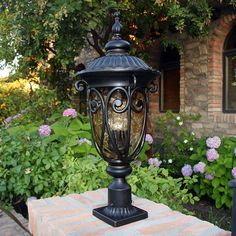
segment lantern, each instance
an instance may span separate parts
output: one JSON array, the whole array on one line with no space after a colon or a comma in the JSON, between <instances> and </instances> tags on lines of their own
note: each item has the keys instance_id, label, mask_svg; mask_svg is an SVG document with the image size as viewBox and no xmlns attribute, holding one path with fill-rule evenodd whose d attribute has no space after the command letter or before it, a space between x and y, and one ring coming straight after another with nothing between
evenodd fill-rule
<instances>
[{"instance_id":1,"label":"lantern","mask_svg":"<svg viewBox=\"0 0 236 236\"><path fill-rule=\"evenodd\" d=\"M115 13L115 22L112 28L113 35L113 39L105 45L106 55L96 59L89 63L86 68L78 73L80 80L76 82L76 87L80 91L84 88L84 84L86 84L88 100L88 109L91 125L94 144L98 152L103 159L108 162L107 173L113 177L113 181L108 188L108 205L93 210L93 215L113 226L119 226L143 219L147 218L147 212L137 207L132 205L131 192L131 187L126 181L125 177L131 173L132 169L130 164L137 156L141 150L145 140L146 128L148 109L148 94L157 90L154 80L160 76L160 72L152 69L140 59L129 55L130 47L129 42L121 39L120 31L122 26L119 21L119 13Z\"/></svg>"}]
</instances>

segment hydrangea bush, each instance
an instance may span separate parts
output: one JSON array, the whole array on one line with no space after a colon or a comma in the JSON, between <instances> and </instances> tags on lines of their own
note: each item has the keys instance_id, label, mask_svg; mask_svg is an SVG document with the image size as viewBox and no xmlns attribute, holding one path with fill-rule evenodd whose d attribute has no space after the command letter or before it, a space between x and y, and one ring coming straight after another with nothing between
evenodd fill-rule
<instances>
[{"instance_id":1,"label":"hydrangea bush","mask_svg":"<svg viewBox=\"0 0 236 236\"><path fill-rule=\"evenodd\" d=\"M47 119L48 124L37 122L26 125L12 125L2 128L0 134L0 200L10 200L19 196L26 198L30 196L45 197L65 193L65 188L68 184L65 178L66 174L66 158L74 158L78 159L83 158L93 158L99 156L91 142L91 133L88 118L80 115L74 116L74 112L68 116L64 116L65 112L57 113Z\"/></svg>"},{"instance_id":2,"label":"hydrangea bush","mask_svg":"<svg viewBox=\"0 0 236 236\"><path fill-rule=\"evenodd\" d=\"M185 163L189 164L182 167L182 174L185 176L192 176L197 175L199 180L193 187L193 188L199 197L206 195L215 200L216 207L220 208L220 207L224 205L230 208L232 205L232 189L228 188L228 183L232 178L236 178L236 157L235 153L236 143L236 137L225 137L221 138L217 136L212 137L203 138L198 141L198 146L193 154L189 158L189 160ZM190 171L185 171L187 165ZM194 171L191 174L190 168Z\"/></svg>"}]
</instances>

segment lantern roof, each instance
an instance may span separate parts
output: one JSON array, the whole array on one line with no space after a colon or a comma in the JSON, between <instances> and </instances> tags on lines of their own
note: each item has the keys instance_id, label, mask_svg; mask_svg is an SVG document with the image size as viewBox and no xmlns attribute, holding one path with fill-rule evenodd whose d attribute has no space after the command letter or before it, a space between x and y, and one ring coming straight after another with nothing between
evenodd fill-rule
<instances>
[{"instance_id":1,"label":"lantern roof","mask_svg":"<svg viewBox=\"0 0 236 236\"><path fill-rule=\"evenodd\" d=\"M141 76L142 84L146 84L160 73L150 67L141 59L137 57L128 55L131 47L128 41L122 39L120 33L122 26L119 20L119 13L117 12L114 14L115 18L115 22L112 27L113 39L105 45L106 55L93 60L86 65L86 69L79 72L78 71L78 75L88 83L88 85L95 83L99 85L98 77L103 78L101 81L104 86L108 85L112 78L123 76L135 76L138 80ZM117 85L123 85L127 84L124 79L123 84L120 80ZM114 87L114 82L110 85ZM146 82L145 82L143 77L145 77Z\"/></svg>"}]
</instances>

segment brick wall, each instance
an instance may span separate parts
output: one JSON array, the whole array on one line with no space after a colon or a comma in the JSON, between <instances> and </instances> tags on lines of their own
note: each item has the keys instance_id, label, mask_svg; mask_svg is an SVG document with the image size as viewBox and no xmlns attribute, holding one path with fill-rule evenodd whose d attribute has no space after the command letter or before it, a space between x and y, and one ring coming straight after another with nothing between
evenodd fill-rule
<instances>
[{"instance_id":1,"label":"brick wall","mask_svg":"<svg viewBox=\"0 0 236 236\"><path fill-rule=\"evenodd\" d=\"M191 128L200 136L217 135L236 135L236 114L227 114L222 112L223 108L222 100L223 84L223 48L225 40L232 28L236 23L236 14L230 14L226 15L222 15L221 18L215 21L211 24L210 33L207 39L192 39L184 35L179 36L179 40L182 44L183 50L180 61L180 111L190 113L198 113L201 115L201 119L195 123L191 124ZM153 95L151 99L151 124L153 125L159 114L158 99L157 95Z\"/></svg>"}]
</instances>

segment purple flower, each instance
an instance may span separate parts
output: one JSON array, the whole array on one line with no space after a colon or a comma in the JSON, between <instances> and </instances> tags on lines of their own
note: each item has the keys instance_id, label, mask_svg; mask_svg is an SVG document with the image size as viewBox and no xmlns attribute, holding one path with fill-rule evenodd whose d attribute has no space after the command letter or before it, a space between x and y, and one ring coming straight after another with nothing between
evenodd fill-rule
<instances>
[{"instance_id":1,"label":"purple flower","mask_svg":"<svg viewBox=\"0 0 236 236\"><path fill-rule=\"evenodd\" d=\"M235 180L236 178L236 168L235 166L232 170L232 175Z\"/></svg>"},{"instance_id":2,"label":"purple flower","mask_svg":"<svg viewBox=\"0 0 236 236\"><path fill-rule=\"evenodd\" d=\"M198 172L202 174L206 171L205 170L206 164L204 162L200 162L196 164L195 164L193 168L194 173L198 173Z\"/></svg>"},{"instance_id":3,"label":"purple flower","mask_svg":"<svg viewBox=\"0 0 236 236\"><path fill-rule=\"evenodd\" d=\"M135 160L135 163L137 167L140 167L142 163L141 160Z\"/></svg>"},{"instance_id":4,"label":"purple flower","mask_svg":"<svg viewBox=\"0 0 236 236\"><path fill-rule=\"evenodd\" d=\"M209 137L206 141L207 146L212 149L212 148L216 149L220 147L219 146L221 145L221 139L217 136L215 136L212 138Z\"/></svg>"},{"instance_id":5,"label":"purple flower","mask_svg":"<svg viewBox=\"0 0 236 236\"><path fill-rule=\"evenodd\" d=\"M50 135L52 130L51 130L50 126L46 125L41 125L38 130L38 132L41 137L45 137Z\"/></svg>"},{"instance_id":6,"label":"purple flower","mask_svg":"<svg viewBox=\"0 0 236 236\"><path fill-rule=\"evenodd\" d=\"M63 115L65 117L70 117L74 118L77 117L77 113L75 109L71 108L67 108L69 109L64 110Z\"/></svg>"},{"instance_id":7,"label":"purple flower","mask_svg":"<svg viewBox=\"0 0 236 236\"><path fill-rule=\"evenodd\" d=\"M81 138L80 140L79 138L79 145L83 145L81 144L86 143L91 146L92 144L93 143L89 140L85 138Z\"/></svg>"},{"instance_id":8,"label":"purple flower","mask_svg":"<svg viewBox=\"0 0 236 236\"><path fill-rule=\"evenodd\" d=\"M214 179L214 175L212 174L205 174L205 179L209 180L213 180Z\"/></svg>"},{"instance_id":9,"label":"purple flower","mask_svg":"<svg viewBox=\"0 0 236 236\"><path fill-rule=\"evenodd\" d=\"M153 138L150 134L146 134L145 141L148 142L148 143L150 146L153 142Z\"/></svg>"},{"instance_id":10,"label":"purple flower","mask_svg":"<svg viewBox=\"0 0 236 236\"><path fill-rule=\"evenodd\" d=\"M13 119L13 117L9 116L11 117L7 117L4 121L4 123L9 124Z\"/></svg>"},{"instance_id":11,"label":"purple flower","mask_svg":"<svg viewBox=\"0 0 236 236\"><path fill-rule=\"evenodd\" d=\"M186 164L182 167L181 172L183 176L191 176L193 172L191 165L187 164Z\"/></svg>"},{"instance_id":12,"label":"purple flower","mask_svg":"<svg viewBox=\"0 0 236 236\"><path fill-rule=\"evenodd\" d=\"M209 149L206 154L207 158L207 159L209 162L213 162L215 160L219 158L219 154L218 154L217 150L216 150L212 148L213 149Z\"/></svg>"},{"instance_id":13,"label":"purple flower","mask_svg":"<svg viewBox=\"0 0 236 236\"><path fill-rule=\"evenodd\" d=\"M161 165L162 161L161 161L157 158L149 158L148 163L150 165L154 165L152 166L159 167Z\"/></svg>"},{"instance_id":14,"label":"purple flower","mask_svg":"<svg viewBox=\"0 0 236 236\"><path fill-rule=\"evenodd\" d=\"M234 154L236 157L236 147L234 150Z\"/></svg>"}]
</instances>

